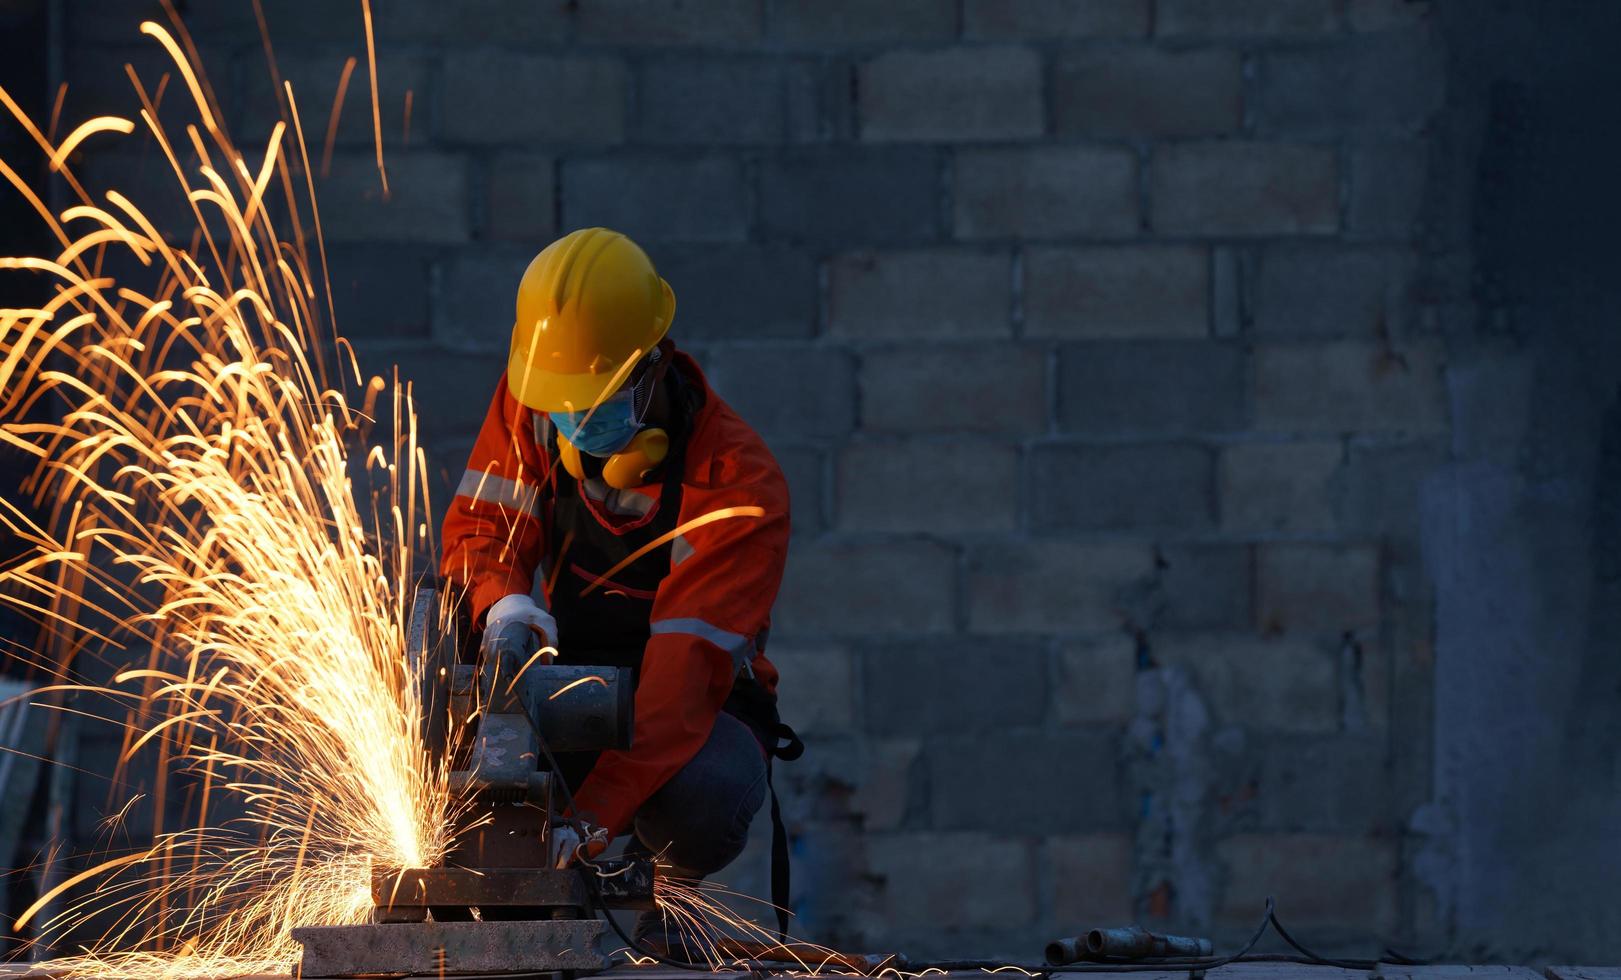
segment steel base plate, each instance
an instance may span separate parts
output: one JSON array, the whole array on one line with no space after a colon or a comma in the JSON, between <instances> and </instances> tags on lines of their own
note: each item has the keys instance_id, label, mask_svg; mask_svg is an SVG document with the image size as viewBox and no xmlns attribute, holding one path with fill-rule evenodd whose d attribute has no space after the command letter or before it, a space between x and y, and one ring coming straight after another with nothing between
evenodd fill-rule
<instances>
[{"instance_id":1,"label":"steel base plate","mask_svg":"<svg viewBox=\"0 0 1621 980\"><path fill-rule=\"evenodd\" d=\"M303 945L302 977L349 977L370 974L422 974L426 975L567 970L591 972L607 969L609 960L600 947L606 926L600 919L476 922L432 922L300 927L292 930L292 937Z\"/></svg>"}]
</instances>

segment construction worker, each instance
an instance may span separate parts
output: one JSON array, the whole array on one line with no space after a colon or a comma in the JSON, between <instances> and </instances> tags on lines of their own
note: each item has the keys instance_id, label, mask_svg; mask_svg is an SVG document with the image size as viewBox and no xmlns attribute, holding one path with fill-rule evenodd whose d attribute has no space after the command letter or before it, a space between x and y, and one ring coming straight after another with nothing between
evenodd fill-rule
<instances>
[{"instance_id":1,"label":"construction worker","mask_svg":"<svg viewBox=\"0 0 1621 980\"><path fill-rule=\"evenodd\" d=\"M777 672L764 655L770 611L780 585L789 541L788 493L782 471L759 436L708 385L701 370L667 336L675 310L674 294L643 251L624 235L599 227L572 232L543 249L521 277L508 362L444 523L442 576L465 587L470 613L489 639L514 622L526 623L559 651L558 662L627 667L636 671L634 741L631 749L560 761L580 820L601 832L585 842L563 827L560 863L601 852L604 839L632 833L626 849L653 852L677 875L704 877L731 863L743 849L751 820L767 794L769 759L797 755L799 745L775 714ZM643 913L639 939L676 947L654 914Z\"/></svg>"}]
</instances>

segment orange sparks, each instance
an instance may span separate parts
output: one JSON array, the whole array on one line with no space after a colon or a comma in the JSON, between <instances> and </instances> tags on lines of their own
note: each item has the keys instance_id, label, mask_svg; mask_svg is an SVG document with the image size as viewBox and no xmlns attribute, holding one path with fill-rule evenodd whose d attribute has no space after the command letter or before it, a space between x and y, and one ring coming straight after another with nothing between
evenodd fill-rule
<instances>
[{"instance_id":1,"label":"orange sparks","mask_svg":"<svg viewBox=\"0 0 1621 980\"><path fill-rule=\"evenodd\" d=\"M49 905L54 898L81 882L123 866L145 859L147 855L138 853L106 861L83 871L63 881L42 895L15 920L12 927L13 933L20 933L39 911Z\"/></svg>"},{"instance_id":2,"label":"orange sparks","mask_svg":"<svg viewBox=\"0 0 1621 980\"><path fill-rule=\"evenodd\" d=\"M218 140L223 138L215 120L210 104L210 100L206 97L195 73L176 43L167 31L154 22L146 21L140 25L141 32L158 40L165 48L178 67L182 77L193 97L194 102L205 128Z\"/></svg>"},{"instance_id":3,"label":"orange sparks","mask_svg":"<svg viewBox=\"0 0 1621 980\"><path fill-rule=\"evenodd\" d=\"M588 583L581 592L582 597L598 588L610 577L644 555L690 530L721 520L738 517L763 517L765 512L763 508L751 505L727 507L701 515L680 525L643 546Z\"/></svg>"},{"instance_id":4,"label":"orange sparks","mask_svg":"<svg viewBox=\"0 0 1621 980\"><path fill-rule=\"evenodd\" d=\"M50 157L49 167L52 172L59 171L67 157L76 149L81 142L90 136L100 132L112 132L127 135L134 131L134 124L126 119L109 116L102 116L84 122L65 138Z\"/></svg>"},{"instance_id":5,"label":"orange sparks","mask_svg":"<svg viewBox=\"0 0 1621 980\"><path fill-rule=\"evenodd\" d=\"M282 92L282 81L270 38L268 25L261 0L252 0L253 10L273 88L280 100ZM289 110L285 102L278 105L283 114Z\"/></svg>"},{"instance_id":6,"label":"orange sparks","mask_svg":"<svg viewBox=\"0 0 1621 980\"><path fill-rule=\"evenodd\" d=\"M52 107L47 130L47 138L54 141L57 128L59 124L68 87L67 81L63 81L59 85Z\"/></svg>"},{"instance_id":7,"label":"orange sparks","mask_svg":"<svg viewBox=\"0 0 1621 980\"><path fill-rule=\"evenodd\" d=\"M61 702L69 691L126 706L119 758L155 765L135 775L95 773L123 795L109 824L132 828L137 801L153 826L151 840L67 866L15 924L37 929L36 956L57 942L78 952L42 966L54 976L152 980L287 973L299 954L292 927L369 921L371 868L432 866L445 858L461 813L450 793L448 764L425 746L419 667L405 651L419 563L430 554L428 472L408 387L361 375L357 358L337 333L310 151L290 82L277 84L283 114L264 143L243 150L234 143L178 15L167 1L174 32L148 20L141 27L174 61L153 89L126 65L138 106L128 117L97 116L55 142L64 96L59 91L48 136L0 88L0 113L9 111L77 200L53 208L3 159L0 189L17 191L55 242L46 256L0 257L0 270L28 270L33 306L0 309L0 443L31 455L39 467L18 492L0 491L0 531L18 540L23 553L0 563L0 603L41 623L51 638L43 657L54 682L29 694L71 718L85 713ZM196 222L175 237L115 186L86 192L72 158L86 140L132 137L151 140ZM722 929L768 944L772 938L697 885L661 887L660 907L698 932L715 964L739 958ZM767 516L762 508L736 505L696 517L643 547L587 586L588 593L636 559L694 529L728 518ZM363 0L377 165L386 197L374 31L369 0ZM329 117L320 172L328 172L347 87L358 61L347 58ZM194 121L170 136L157 108L175 74L177 107ZM810 970L835 961L832 951L795 943L786 950ZM276 74L261 2L253 2L269 64ZM408 144L414 93L406 91L403 138ZM30 410L43 403L61 408L42 421ZM552 695L605 680L588 675ZM103 661L91 672L75 656Z\"/></svg>"},{"instance_id":8,"label":"orange sparks","mask_svg":"<svg viewBox=\"0 0 1621 980\"><path fill-rule=\"evenodd\" d=\"M154 829L151 842L83 864L51 883L15 925L39 929L35 955L59 941L82 952L50 963L52 974L132 977L141 980L286 972L298 953L288 931L296 924L362 922L370 916L370 867L433 864L448 847L454 813L444 761L431 758L421 736L422 705L404 639L413 586L420 515L430 512L410 395L396 383L381 445L370 446L352 394L371 417L388 387L348 371L329 377L321 350L340 341L318 307L302 234L283 242L275 223L308 207L320 243L310 162L290 85L281 86L288 117L276 122L256 164L228 138L189 39L148 21L142 27L173 59L196 123L171 140L135 71L128 68L139 112L90 119L54 145L1 89L0 101L79 199L58 214L3 160L0 183L20 193L59 244L49 257L0 257L0 270L30 270L35 305L0 309L0 441L38 460L23 493L0 491L0 532L18 540L23 553L0 564L0 602L42 624L53 644L37 655L60 683L32 691L39 705L79 718L57 695L72 690L130 705L119 758L156 760L144 773ZM91 136L128 137L139 127L156 143L197 224L175 245L116 187L87 194L73 172L75 151ZM108 662L106 686L89 686L72 659L78 653ZM139 799L120 768L106 777L124 802L113 822L122 822ZM355 487L350 460L377 459L375 496ZM187 807L184 830L163 829L171 801ZM302 169L309 199L294 199L292 173ZM43 421L29 411L42 402L61 406ZM198 777L182 794L169 781L182 773Z\"/></svg>"},{"instance_id":9,"label":"orange sparks","mask_svg":"<svg viewBox=\"0 0 1621 980\"><path fill-rule=\"evenodd\" d=\"M372 14L369 0L361 0L362 4L371 88L371 97L377 165L380 176L384 200L388 199L390 194L383 154L381 122Z\"/></svg>"},{"instance_id":10,"label":"orange sparks","mask_svg":"<svg viewBox=\"0 0 1621 980\"><path fill-rule=\"evenodd\" d=\"M595 675L589 675L568 683L549 696L548 700L553 700L578 687L591 683L596 683L606 688L607 682L605 678Z\"/></svg>"},{"instance_id":11,"label":"orange sparks","mask_svg":"<svg viewBox=\"0 0 1621 980\"><path fill-rule=\"evenodd\" d=\"M357 60L353 55L346 59L342 68L329 115L321 163L320 175L324 178L329 176L336 135L348 85L352 74L357 64Z\"/></svg>"},{"instance_id":12,"label":"orange sparks","mask_svg":"<svg viewBox=\"0 0 1621 980\"><path fill-rule=\"evenodd\" d=\"M542 646L533 653L517 670L505 690L505 694L510 694L515 688L518 681L529 668L544 657L555 657L558 653L557 648L550 646Z\"/></svg>"}]
</instances>

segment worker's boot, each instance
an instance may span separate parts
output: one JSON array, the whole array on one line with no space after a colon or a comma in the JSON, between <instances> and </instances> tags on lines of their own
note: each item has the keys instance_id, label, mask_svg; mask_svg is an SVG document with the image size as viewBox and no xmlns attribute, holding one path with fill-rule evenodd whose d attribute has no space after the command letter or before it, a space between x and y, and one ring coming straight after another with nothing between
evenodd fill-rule
<instances>
[{"instance_id":1,"label":"worker's boot","mask_svg":"<svg viewBox=\"0 0 1621 980\"><path fill-rule=\"evenodd\" d=\"M650 909L638 914L633 937L641 952L661 958L691 964L710 964L714 939L706 940L677 916L660 909Z\"/></svg>"},{"instance_id":2,"label":"worker's boot","mask_svg":"<svg viewBox=\"0 0 1621 980\"><path fill-rule=\"evenodd\" d=\"M667 959L696 964L705 964L711 960L713 941L706 941L684 916L661 907L643 911L638 915L632 937L646 952ZM696 885L704 879L702 874L661 864L656 871L661 878L678 880L685 885ZM652 858L650 850L637 838L633 836L625 849L625 858ZM669 891L655 885L655 896L668 902Z\"/></svg>"}]
</instances>

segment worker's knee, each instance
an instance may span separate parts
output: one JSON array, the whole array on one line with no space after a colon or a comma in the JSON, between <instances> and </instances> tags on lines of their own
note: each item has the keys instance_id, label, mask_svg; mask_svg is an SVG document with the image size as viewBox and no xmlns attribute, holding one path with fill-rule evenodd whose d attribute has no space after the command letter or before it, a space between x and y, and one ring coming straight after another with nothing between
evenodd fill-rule
<instances>
[{"instance_id":1,"label":"worker's knee","mask_svg":"<svg viewBox=\"0 0 1621 980\"><path fill-rule=\"evenodd\" d=\"M733 861L746 846L750 824L766 795L766 767L759 744L748 727L734 717L724 713L718 717L709 739L697 755L646 802L636 815L635 832L641 843L679 871L699 876L713 874Z\"/></svg>"}]
</instances>

